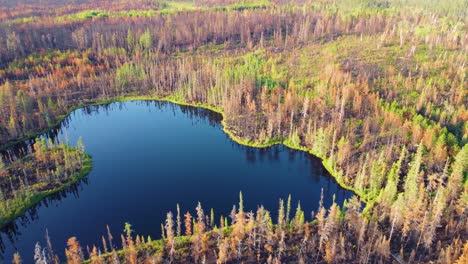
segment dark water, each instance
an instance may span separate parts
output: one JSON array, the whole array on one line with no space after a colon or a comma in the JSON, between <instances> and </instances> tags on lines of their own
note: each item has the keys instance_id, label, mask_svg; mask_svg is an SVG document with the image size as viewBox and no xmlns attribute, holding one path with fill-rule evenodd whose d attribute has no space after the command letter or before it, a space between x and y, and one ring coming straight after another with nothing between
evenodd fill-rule
<instances>
[{"instance_id":1,"label":"dark water","mask_svg":"<svg viewBox=\"0 0 468 264\"><path fill-rule=\"evenodd\" d=\"M279 198L285 198L291 193L293 208L299 200L307 213L306 218L311 219L310 212L317 209L322 188L326 207L330 205L335 194L337 203L342 204L343 200L352 196L351 192L341 189L323 168L319 160L306 153L292 150L282 146L259 149L242 146L234 142L222 131L220 115L207 110L157 102L124 102L105 106L84 108L73 112L56 132L48 135L73 144L82 136L87 152L93 156L93 169L86 180L64 192L49 199L30 211L27 215L2 231L3 261L10 262L14 251L19 251L26 263L32 263L34 245L38 240L42 246L46 245L44 237L47 228L55 251L63 259L67 239L75 235L82 245L101 245L101 235L106 235L106 225L108 225L117 241L125 222L130 222L137 233L159 238L161 225L167 212L176 210L176 203L180 204L182 213L190 210L193 214L197 201L201 202L206 212L213 208L216 216L229 214L233 204L238 203L239 191L243 192L245 208L254 211L260 203L276 213ZM11 151L20 152L26 143Z\"/></svg>"}]
</instances>

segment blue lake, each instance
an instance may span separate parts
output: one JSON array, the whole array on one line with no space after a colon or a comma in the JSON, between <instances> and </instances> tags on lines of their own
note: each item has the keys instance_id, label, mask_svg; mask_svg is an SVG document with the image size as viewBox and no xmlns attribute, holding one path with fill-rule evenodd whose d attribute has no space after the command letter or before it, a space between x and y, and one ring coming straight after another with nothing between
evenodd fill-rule
<instances>
[{"instance_id":1,"label":"blue lake","mask_svg":"<svg viewBox=\"0 0 468 264\"><path fill-rule=\"evenodd\" d=\"M238 203L239 192L242 191L246 210L254 210L261 204L276 214L279 198L286 199L291 193L293 209L299 200L307 213L306 218L311 220L311 212L317 210L322 190L325 206L331 205L333 198L340 204L352 196L352 192L340 188L323 167L320 160L304 152L292 150L284 146L276 146L260 149L243 146L234 142L222 131L221 118L219 114L204 109L180 106L171 103L135 101L83 108L75 111L55 130L45 136L75 144L81 135L87 151L93 157L93 169L86 179L70 189L48 199L29 211L26 216L19 219L1 231L2 255L5 262L10 262L15 251L19 252L26 263L32 263L36 241L46 246L44 236L47 228L55 252L64 260L64 251L68 237L76 236L83 246L101 245L101 236L106 234L106 224L118 242L125 222L129 222L138 234L159 238L161 230L160 225L169 211L176 212L176 204L180 204L182 214L189 210L193 213L199 200L207 213L213 207L216 217L229 215L233 205ZM12 153L27 147L28 141L11 149Z\"/></svg>"}]
</instances>

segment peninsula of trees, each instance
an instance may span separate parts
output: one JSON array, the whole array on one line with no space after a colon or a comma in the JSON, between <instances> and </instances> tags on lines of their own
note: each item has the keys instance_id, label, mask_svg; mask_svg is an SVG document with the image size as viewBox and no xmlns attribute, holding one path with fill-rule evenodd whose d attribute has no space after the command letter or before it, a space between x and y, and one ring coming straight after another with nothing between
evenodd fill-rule
<instances>
[{"instance_id":1,"label":"peninsula of trees","mask_svg":"<svg viewBox=\"0 0 468 264\"><path fill-rule=\"evenodd\" d=\"M0 227L4 226L25 213L28 209L32 207L48 196L62 190L81 179L88 174L91 168L91 158L85 153L83 144L79 141L76 149L63 144L55 144L51 141L48 142L44 139L37 139L33 147L32 153L16 160L4 161L0 157Z\"/></svg>"},{"instance_id":2,"label":"peninsula of trees","mask_svg":"<svg viewBox=\"0 0 468 264\"><path fill-rule=\"evenodd\" d=\"M161 99L214 109L223 113L226 129L236 141L255 146L281 143L307 151L323 159L324 165L342 186L353 190L357 196L344 205L334 205L330 208L319 207L313 222L305 223L299 206L294 217L289 211L273 221L264 207L254 213L244 212L241 204L227 223L205 215L200 206L193 217L187 212L185 237L180 237L183 212L170 213L164 226L166 238L155 243L132 235L129 227L123 238L124 250L120 251L106 242L89 250L90 263L117 263L120 258L129 263L172 261L263 262L277 263L291 261L340 263L345 262L410 262L465 263L468 253L468 118L467 59L468 45L466 1L372 0L251 1L217 0L197 0L192 2L135 0L126 1L80 0L65 4L57 0L0 2L0 144L4 146L54 126L73 109L84 105L122 100L143 99ZM15 180L11 186L5 183L4 197L13 197L17 187L31 179L30 184L50 180L34 172L17 170L13 164L10 170ZM80 263L85 257L77 239L71 238L66 252L70 263ZM49 170L69 172L59 161ZM60 147L58 156L64 158L67 147ZM360 200L366 203L365 210L359 210Z\"/></svg>"}]
</instances>

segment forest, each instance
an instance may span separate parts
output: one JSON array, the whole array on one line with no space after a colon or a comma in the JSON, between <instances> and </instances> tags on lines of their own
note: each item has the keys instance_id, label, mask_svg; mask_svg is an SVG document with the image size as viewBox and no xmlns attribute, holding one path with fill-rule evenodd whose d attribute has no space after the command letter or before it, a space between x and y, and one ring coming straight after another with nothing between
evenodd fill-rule
<instances>
[{"instance_id":1,"label":"forest","mask_svg":"<svg viewBox=\"0 0 468 264\"><path fill-rule=\"evenodd\" d=\"M79 236L69 239L66 250L67 263L392 263L468 263L468 155L467 22L468 2L464 0L365 0L276 0L266 1L208 0L182 1L144 0L0 1L0 145L2 149L55 127L73 110L88 105L130 100L163 100L212 109L222 113L226 132L239 143L257 147L281 143L316 155L340 185L357 195L345 203L326 208L320 204L311 221L306 220L311 213L280 199L278 209L259 207L256 212L244 212L242 196L230 216L221 218L205 213L201 204L192 212L167 212L167 222L161 224L163 237L156 240L138 235L128 223L121 237L105 236L101 245L79 245ZM75 148L38 139L32 149L22 157L7 155L0 156L0 223L15 216L18 210L49 190L62 186L82 172L90 169L90 161L81 143ZM37 244L35 263L60 263L52 250ZM273 220L268 210L277 210L278 218ZM121 241L123 248L117 248L113 239ZM13 263L21 263L21 256L16 255Z\"/></svg>"}]
</instances>

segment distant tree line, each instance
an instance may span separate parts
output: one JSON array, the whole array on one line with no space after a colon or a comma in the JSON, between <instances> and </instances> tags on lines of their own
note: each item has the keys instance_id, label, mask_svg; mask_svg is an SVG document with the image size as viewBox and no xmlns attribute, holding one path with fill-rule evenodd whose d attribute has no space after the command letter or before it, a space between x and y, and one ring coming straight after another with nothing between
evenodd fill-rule
<instances>
[{"instance_id":1,"label":"distant tree line","mask_svg":"<svg viewBox=\"0 0 468 264\"><path fill-rule=\"evenodd\" d=\"M468 121L466 78L466 16L459 16L446 11L428 11L409 3L408 9L389 0L390 8L376 4L347 7L345 1L314 1L303 4L268 5L263 8L229 9L210 8L146 16L100 17L58 20L51 16L38 22L1 24L0 33L0 145L56 124L72 107L127 96L166 98L185 103L200 104L220 109L225 113L227 129L236 137L253 145L283 142L293 147L304 149L321 158L340 184L352 189L367 205L363 213L353 221L353 226L365 226L363 233L333 227L329 249L338 254L343 232L343 241L368 241L346 253L365 261L387 261L390 253L397 254L404 260L451 262L460 255L467 237L468 211L467 157ZM314 256L327 261L324 254L327 240L322 240ZM368 248L378 244L382 246L382 252L375 252ZM318 227L314 237L320 235Z\"/></svg>"}]
</instances>

